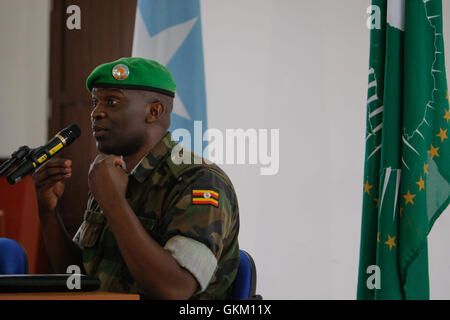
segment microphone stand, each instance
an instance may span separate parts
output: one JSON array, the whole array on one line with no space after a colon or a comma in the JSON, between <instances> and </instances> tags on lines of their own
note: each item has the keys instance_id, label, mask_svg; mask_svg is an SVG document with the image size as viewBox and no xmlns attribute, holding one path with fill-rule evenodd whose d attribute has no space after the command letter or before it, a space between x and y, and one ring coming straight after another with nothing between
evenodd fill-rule
<instances>
[{"instance_id":1,"label":"microphone stand","mask_svg":"<svg viewBox=\"0 0 450 320\"><path fill-rule=\"evenodd\" d=\"M11 157L0 166L0 177L2 176L15 164L22 161L24 159L29 156L32 150L27 146L23 146L19 148L19 149L12 153Z\"/></svg>"}]
</instances>

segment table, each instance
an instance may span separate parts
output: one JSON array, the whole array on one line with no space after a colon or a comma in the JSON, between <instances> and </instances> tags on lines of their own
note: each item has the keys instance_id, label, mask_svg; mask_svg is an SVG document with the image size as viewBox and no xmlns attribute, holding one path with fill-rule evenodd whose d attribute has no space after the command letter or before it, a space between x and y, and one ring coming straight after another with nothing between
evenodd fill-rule
<instances>
[{"instance_id":1,"label":"table","mask_svg":"<svg viewBox=\"0 0 450 320\"><path fill-rule=\"evenodd\" d=\"M134 294L116 293L99 291L81 292L77 292L37 292L15 293L0 293L0 300L140 300L140 296L138 294Z\"/></svg>"}]
</instances>

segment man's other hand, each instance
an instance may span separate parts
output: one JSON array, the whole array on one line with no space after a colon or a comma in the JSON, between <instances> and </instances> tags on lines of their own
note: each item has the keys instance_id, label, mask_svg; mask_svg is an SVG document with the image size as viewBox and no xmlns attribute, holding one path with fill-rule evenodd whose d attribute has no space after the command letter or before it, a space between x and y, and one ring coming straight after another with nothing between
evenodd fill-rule
<instances>
[{"instance_id":1,"label":"man's other hand","mask_svg":"<svg viewBox=\"0 0 450 320\"><path fill-rule=\"evenodd\" d=\"M89 188L101 208L104 209L110 206L114 206L118 203L126 199L125 195L128 182L128 176L121 166L124 162L122 158L114 155L107 155L100 153L93 162L90 167L88 177L88 182Z\"/></svg>"},{"instance_id":2,"label":"man's other hand","mask_svg":"<svg viewBox=\"0 0 450 320\"><path fill-rule=\"evenodd\" d=\"M71 165L73 161L66 159L51 159L37 170L33 175L33 178L35 185L39 211L43 210L45 212L52 212L56 209L57 204L63 193L65 188L65 180L70 178L72 173Z\"/></svg>"}]
</instances>

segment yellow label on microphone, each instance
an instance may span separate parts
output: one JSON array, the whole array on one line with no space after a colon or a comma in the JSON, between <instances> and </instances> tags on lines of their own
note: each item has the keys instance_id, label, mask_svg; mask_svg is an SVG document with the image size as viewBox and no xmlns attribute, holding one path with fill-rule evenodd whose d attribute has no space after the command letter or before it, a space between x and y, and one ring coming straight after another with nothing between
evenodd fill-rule
<instances>
[{"instance_id":1,"label":"yellow label on microphone","mask_svg":"<svg viewBox=\"0 0 450 320\"><path fill-rule=\"evenodd\" d=\"M59 151L59 150L63 148L64 144L61 142L49 151L50 155L52 155Z\"/></svg>"},{"instance_id":2,"label":"yellow label on microphone","mask_svg":"<svg viewBox=\"0 0 450 320\"><path fill-rule=\"evenodd\" d=\"M45 161L46 161L47 157L47 156L45 153L44 155L40 157L37 161L37 162L41 164Z\"/></svg>"},{"instance_id":3,"label":"yellow label on microphone","mask_svg":"<svg viewBox=\"0 0 450 320\"><path fill-rule=\"evenodd\" d=\"M52 155L54 154L63 148L64 144L61 142L50 150L49 149L49 154ZM48 157L46 156L48 155L44 154L36 161L41 164L46 161Z\"/></svg>"}]
</instances>

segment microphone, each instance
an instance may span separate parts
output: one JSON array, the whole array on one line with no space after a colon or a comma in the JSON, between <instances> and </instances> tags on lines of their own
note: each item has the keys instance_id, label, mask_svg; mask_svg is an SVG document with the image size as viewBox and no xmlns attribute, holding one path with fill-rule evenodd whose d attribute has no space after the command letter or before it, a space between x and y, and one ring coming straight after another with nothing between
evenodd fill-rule
<instances>
[{"instance_id":1,"label":"microphone","mask_svg":"<svg viewBox=\"0 0 450 320\"><path fill-rule=\"evenodd\" d=\"M9 184L13 185L21 180L25 176L35 171L40 166L46 162L58 152L62 150L63 148L68 146L79 137L81 133L80 128L75 124L73 124L62 130L44 146L31 150L25 161L7 176L7 180Z\"/></svg>"}]
</instances>

